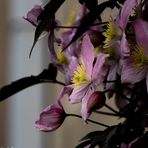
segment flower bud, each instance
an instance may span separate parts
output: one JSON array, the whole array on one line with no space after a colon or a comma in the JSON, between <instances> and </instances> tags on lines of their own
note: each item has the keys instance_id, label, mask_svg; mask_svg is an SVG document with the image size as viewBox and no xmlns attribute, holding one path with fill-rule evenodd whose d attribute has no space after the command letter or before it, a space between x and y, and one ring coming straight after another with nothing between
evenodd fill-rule
<instances>
[{"instance_id":1,"label":"flower bud","mask_svg":"<svg viewBox=\"0 0 148 148\"><path fill-rule=\"evenodd\" d=\"M106 96L105 96L104 92L98 91L94 91L96 92L92 93L88 101L87 106L87 112L89 113L97 109L99 109L104 105L106 100Z\"/></svg>"},{"instance_id":2,"label":"flower bud","mask_svg":"<svg viewBox=\"0 0 148 148\"><path fill-rule=\"evenodd\" d=\"M38 119L35 123L36 128L39 128L39 130L47 132L50 132L57 129L57 128L61 126L66 116L66 114L60 102L57 102L57 103L50 105L46 108L43 111L40 115L39 121Z\"/></svg>"}]
</instances>

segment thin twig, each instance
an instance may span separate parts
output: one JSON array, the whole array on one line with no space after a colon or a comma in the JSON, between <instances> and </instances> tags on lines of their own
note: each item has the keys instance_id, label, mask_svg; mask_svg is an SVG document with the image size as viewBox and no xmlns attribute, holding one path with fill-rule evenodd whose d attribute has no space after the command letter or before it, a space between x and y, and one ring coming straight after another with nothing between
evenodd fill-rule
<instances>
[{"instance_id":1,"label":"thin twig","mask_svg":"<svg viewBox=\"0 0 148 148\"><path fill-rule=\"evenodd\" d=\"M111 127L107 125L93 120L89 119L86 120L92 123L106 127ZM80 115L74 114L67 114L67 116L71 116L75 117L82 118Z\"/></svg>"}]
</instances>

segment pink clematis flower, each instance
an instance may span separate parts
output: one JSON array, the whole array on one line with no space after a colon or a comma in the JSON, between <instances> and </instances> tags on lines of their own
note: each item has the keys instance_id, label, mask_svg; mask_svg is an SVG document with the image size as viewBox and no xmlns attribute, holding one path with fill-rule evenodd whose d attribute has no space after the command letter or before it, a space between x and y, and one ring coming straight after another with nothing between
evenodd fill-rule
<instances>
[{"instance_id":1,"label":"pink clematis flower","mask_svg":"<svg viewBox=\"0 0 148 148\"><path fill-rule=\"evenodd\" d=\"M136 48L133 52L133 56L128 58L123 61L123 65L121 75L121 79L122 83L126 83L133 84L140 81L145 78L146 78L147 89L148 91L148 23L141 19L137 19L134 23L133 25L135 30L136 41L137 43Z\"/></svg>"},{"instance_id":2,"label":"pink clematis flower","mask_svg":"<svg viewBox=\"0 0 148 148\"><path fill-rule=\"evenodd\" d=\"M55 130L61 126L66 116L66 114L60 102L57 102L57 103L50 105L46 108L44 109L40 115L39 121L38 119L35 123L36 128L39 128L39 130L47 132L50 132Z\"/></svg>"},{"instance_id":3,"label":"pink clematis flower","mask_svg":"<svg viewBox=\"0 0 148 148\"><path fill-rule=\"evenodd\" d=\"M136 0L126 0L123 5L115 21L112 19L108 25L108 28L104 34L106 38L104 47L108 54L109 53L111 58L110 65L110 69L108 73L107 80L108 81L113 81L117 79L117 74L121 75L122 64L122 60L130 56L130 50L126 37L125 31L129 18L130 14L131 16L132 9L138 5L138 1ZM106 83L106 89L115 89L115 83ZM112 94L107 96L110 98L112 95Z\"/></svg>"},{"instance_id":4,"label":"pink clematis flower","mask_svg":"<svg viewBox=\"0 0 148 148\"><path fill-rule=\"evenodd\" d=\"M101 53L97 55L96 60L95 57L94 48L92 44L88 35L86 34L83 38L82 42L81 53L82 58L82 62L80 63L79 64L74 72L72 79L72 86L73 90L70 96L69 97L71 103L77 103L82 101L81 114L84 120L85 120L89 117L90 113L87 112L87 103L92 93L96 90L98 85L102 84L107 73L107 69L108 69L107 65L105 63L106 58L110 55L102 53Z\"/></svg>"}]
</instances>

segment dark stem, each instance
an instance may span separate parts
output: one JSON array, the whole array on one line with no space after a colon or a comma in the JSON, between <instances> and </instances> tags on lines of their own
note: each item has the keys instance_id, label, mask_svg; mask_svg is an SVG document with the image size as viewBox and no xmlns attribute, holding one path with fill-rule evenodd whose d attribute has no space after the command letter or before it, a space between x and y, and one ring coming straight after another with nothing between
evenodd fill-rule
<instances>
[{"instance_id":1,"label":"dark stem","mask_svg":"<svg viewBox=\"0 0 148 148\"><path fill-rule=\"evenodd\" d=\"M92 123L106 127L111 127L109 126L104 124L90 119L88 119L86 120ZM74 114L67 114L67 116L71 116L75 117L82 118L80 115Z\"/></svg>"},{"instance_id":2,"label":"dark stem","mask_svg":"<svg viewBox=\"0 0 148 148\"><path fill-rule=\"evenodd\" d=\"M109 106L110 105L105 104L104 106L108 108L110 110L119 115L119 112Z\"/></svg>"},{"instance_id":3,"label":"dark stem","mask_svg":"<svg viewBox=\"0 0 148 148\"><path fill-rule=\"evenodd\" d=\"M79 28L79 26L55 26L55 28L65 29L74 28ZM109 23L107 22L99 22L101 23L92 24L92 26L103 25Z\"/></svg>"},{"instance_id":4,"label":"dark stem","mask_svg":"<svg viewBox=\"0 0 148 148\"><path fill-rule=\"evenodd\" d=\"M39 79L43 82L48 83L54 83L59 84L63 86L65 86L65 83L64 83L60 81L56 80L52 81L54 80L51 81L51 80Z\"/></svg>"},{"instance_id":5,"label":"dark stem","mask_svg":"<svg viewBox=\"0 0 148 148\"><path fill-rule=\"evenodd\" d=\"M113 116L121 116L118 114L111 113L107 112L99 111L95 111L93 112L106 115Z\"/></svg>"}]
</instances>

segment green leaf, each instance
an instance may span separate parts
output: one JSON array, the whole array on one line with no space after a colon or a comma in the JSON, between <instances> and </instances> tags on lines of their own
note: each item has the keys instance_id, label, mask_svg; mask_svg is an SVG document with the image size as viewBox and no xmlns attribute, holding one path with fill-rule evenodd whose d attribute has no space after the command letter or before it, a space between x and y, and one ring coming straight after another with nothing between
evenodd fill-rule
<instances>
[{"instance_id":1,"label":"green leaf","mask_svg":"<svg viewBox=\"0 0 148 148\"><path fill-rule=\"evenodd\" d=\"M49 26L50 22L54 16L56 12L59 8L64 2L66 0L50 0L50 1L44 8L44 9L38 17L38 19L40 22L37 27L35 31L35 34L33 43L30 53L29 57L30 57L33 49L35 45L43 31L45 31L45 30L48 24Z\"/></svg>"}]
</instances>

